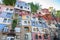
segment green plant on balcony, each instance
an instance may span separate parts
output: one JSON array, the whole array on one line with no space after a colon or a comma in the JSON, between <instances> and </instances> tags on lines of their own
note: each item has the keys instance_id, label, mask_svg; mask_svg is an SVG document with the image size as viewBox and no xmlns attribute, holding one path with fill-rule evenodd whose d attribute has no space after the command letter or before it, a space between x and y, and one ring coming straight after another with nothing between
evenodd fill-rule
<instances>
[{"instance_id":1,"label":"green plant on balcony","mask_svg":"<svg viewBox=\"0 0 60 40\"><path fill-rule=\"evenodd\" d=\"M14 19L12 23L12 29L14 29L16 27L17 23L17 19Z\"/></svg>"}]
</instances>

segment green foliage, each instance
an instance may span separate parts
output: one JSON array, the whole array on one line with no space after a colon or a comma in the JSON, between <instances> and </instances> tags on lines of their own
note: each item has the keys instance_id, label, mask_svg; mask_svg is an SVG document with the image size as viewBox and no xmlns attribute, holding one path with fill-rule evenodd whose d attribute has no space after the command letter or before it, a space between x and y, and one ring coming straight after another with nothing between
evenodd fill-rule
<instances>
[{"instance_id":1,"label":"green foliage","mask_svg":"<svg viewBox=\"0 0 60 40\"><path fill-rule=\"evenodd\" d=\"M16 1L17 0L3 0L3 4L8 5L14 6Z\"/></svg>"},{"instance_id":2,"label":"green foliage","mask_svg":"<svg viewBox=\"0 0 60 40\"><path fill-rule=\"evenodd\" d=\"M14 19L12 23L12 29L14 29L16 27L17 23L17 19Z\"/></svg>"},{"instance_id":3,"label":"green foliage","mask_svg":"<svg viewBox=\"0 0 60 40\"><path fill-rule=\"evenodd\" d=\"M37 12L37 11L39 8L39 4L34 4L32 1L31 3L27 3L31 6L31 11L33 12Z\"/></svg>"},{"instance_id":4,"label":"green foliage","mask_svg":"<svg viewBox=\"0 0 60 40\"><path fill-rule=\"evenodd\" d=\"M59 17L60 17L60 10L58 10L56 16Z\"/></svg>"}]
</instances>

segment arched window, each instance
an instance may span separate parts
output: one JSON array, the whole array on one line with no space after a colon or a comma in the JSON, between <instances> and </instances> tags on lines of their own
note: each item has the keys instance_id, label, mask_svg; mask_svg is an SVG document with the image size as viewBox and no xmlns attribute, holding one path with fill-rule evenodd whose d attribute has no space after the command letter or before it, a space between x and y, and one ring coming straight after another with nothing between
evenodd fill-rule
<instances>
[{"instance_id":1,"label":"arched window","mask_svg":"<svg viewBox=\"0 0 60 40\"><path fill-rule=\"evenodd\" d=\"M39 36L40 39L43 39L41 38L43 37Z\"/></svg>"},{"instance_id":2,"label":"arched window","mask_svg":"<svg viewBox=\"0 0 60 40\"><path fill-rule=\"evenodd\" d=\"M44 39L48 39L48 34L44 34Z\"/></svg>"}]
</instances>

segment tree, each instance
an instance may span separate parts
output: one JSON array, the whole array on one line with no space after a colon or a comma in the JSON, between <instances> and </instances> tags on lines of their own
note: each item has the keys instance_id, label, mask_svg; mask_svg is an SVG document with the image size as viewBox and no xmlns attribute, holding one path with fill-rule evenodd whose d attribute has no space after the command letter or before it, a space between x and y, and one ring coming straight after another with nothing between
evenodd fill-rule
<instances>
[{"instance_id":1,"label":"tree","mask_svg":"<svg viewBox=\"0 0 60 40\"><path fill-rule=\"evenodd\" d=\"M12 23L12 29L14 29L16 27L17 23L17 19L14 19Z\"/></svg>"},{"instance_id":2,"label":"tree","mask_svg":"<svg viewBox=\"0 0 60 40\"><path fill-rule=\"evenodd\" d=\"M36 13L39 8L40 7L39 4L34 4L32 1L31 3L27 3L31 6L31 10L34 14L35 11Z\"/></svg>"},{"instance_id":3,"label":"tree","mask_svg":"<svg viewBox=\"0 0 60 40\"><path fill-rule=\"evenodd\" d=\"M16 0L3 0L3 4L8 5L14 6L16 2Z\"/></svg>"},{"instance_id":4,"label":"tree","mask_svg":"<svg viewBox=\"0 0 60 40\"><path fill-rule=\"evenodd\" d=\"M60 18L60 10L57 10L57 12L56 16Z\"/></svg>"}]
</instances>

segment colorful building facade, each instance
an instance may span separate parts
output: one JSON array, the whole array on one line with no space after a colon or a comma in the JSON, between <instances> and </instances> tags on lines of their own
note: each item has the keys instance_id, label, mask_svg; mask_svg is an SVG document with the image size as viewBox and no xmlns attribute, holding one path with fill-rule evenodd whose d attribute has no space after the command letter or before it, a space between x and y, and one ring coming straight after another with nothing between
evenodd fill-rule
<instances>
[{"instance_id":1,"label":"colorful building facade","mask_svg":"<svg viewBox=\"0 0 60 40\"><path fill-rule=\"evenodd\" d=\"M10 6L0 5L0 10L1 14L0 15L0 20L1 18L0 22L1 28L0 26L1 30L5 27L8 27L11 28L12 20L13 13L14 7ZM5 26L5 25L6 25L7 26Z\"/></svg>"}]
</instances>

